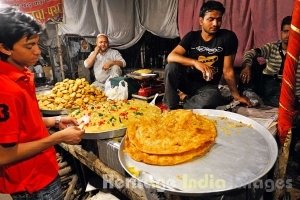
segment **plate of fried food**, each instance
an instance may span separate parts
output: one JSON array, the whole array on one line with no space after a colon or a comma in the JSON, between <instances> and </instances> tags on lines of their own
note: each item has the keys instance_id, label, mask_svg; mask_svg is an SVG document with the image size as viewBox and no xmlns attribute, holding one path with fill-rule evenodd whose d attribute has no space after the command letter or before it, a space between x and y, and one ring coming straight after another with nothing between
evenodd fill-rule
<instances>
[{"instance_id":1,"label":"plate of fried food","mask_svg":"<svg viewBox=\"0 0 300 200\"><path fill-rule=\"evenodd\" d=\"M70 110L76 109L81 107L87 104L92 104L96 102L101 102L106 101L106 97L104 92L94 86L89 84L84 78L80 78L73 80L67 78L60 82L57 82L54 87L50 90L45 91L37 92L37 98L40 109L43 114L50 115L64 115L68 114Z\"/></svg>"},{"instance_id":2,"label":"plate of fried food","mask_svg":"<svg viewBox=\"0 0 300 200\"><path fill-rule=\"evenodd\" d=\"M192 195L218 193L237 189L252 183L265 175L272 167L276 160L278 151L276 141L270 132L264 127L255 121L241 115L225 111L206 109L185 110L174 110L163 113L157 118L142 118L128 125L125 137L122 140L119 152L119 160L123 168L132 176L147 186L171 192Z\"/></svg>"},{"instance_id":3,"label":"plate of fried food","mask_svg":"<svg viewBox=\"0 0 300 200\"><path fill-rule=\"evenodd\" d=\"M158 77L158 74L154 73L153 72L151 69L147 69L146 68L142 69L136 70L132 72L127 74L128 77L133 78L138 80L142 80Z\"/></svg>"},{"instance_id":4,"label":"plate of fried food","mask_svg":"<svg viewBox=\"0 0 300 200\"><path fill-rule=\"evenodd\" d=\"M51 96L53 96L51 88L46 90L37 91L36 93L41 113L45 116L52 116L63 115L67 115L69 112L69 110L65 109L62 107L54 104L53 102L49 102L51 101ZM55 105L55 107L53 106ZM49 100L50 98L50 101Z\"/></svg>"}]
</instances>

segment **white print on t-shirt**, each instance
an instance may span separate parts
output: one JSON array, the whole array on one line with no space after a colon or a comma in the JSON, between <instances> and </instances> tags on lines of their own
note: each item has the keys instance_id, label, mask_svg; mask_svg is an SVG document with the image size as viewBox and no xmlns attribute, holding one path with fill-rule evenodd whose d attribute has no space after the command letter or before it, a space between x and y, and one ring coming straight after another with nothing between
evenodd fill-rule
<instances>
[{"instance_id":1,"label":"white print on t-shirt","mask_svg":"<svg viewBox=\"0 0 300 200\"><path fill-rule=\"evenodd\" d=\"M205 51L209 54L213 54L217 52L222 52L223 50L223 48L221 47L211 48L203 46L199 46L191 49L195 49L199 51L199 52L203 52Z\"/></svg>"}]
</instances>

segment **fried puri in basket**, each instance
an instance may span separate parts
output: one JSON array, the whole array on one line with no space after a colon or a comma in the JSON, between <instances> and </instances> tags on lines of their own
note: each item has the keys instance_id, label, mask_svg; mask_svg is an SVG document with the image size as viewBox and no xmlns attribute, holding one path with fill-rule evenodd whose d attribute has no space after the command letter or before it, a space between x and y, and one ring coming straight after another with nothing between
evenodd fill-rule
<instances>
[{"instance_id":1,"label":"fried puri in basket","mask_svg":"<svg viewBox=\"0 0 300 200\"><path fill-rule=\"evenodd\" d=\"M155 165L173 165L187 161L197 156L201 156L208 152L212 145L214 144L217 133L214 121L194 113L189 110L176 110L164 113L161 117L143 118L134 123L130 123L127 128L125 143L125 151L135 160Z\"/></svg>"}]
</instances>

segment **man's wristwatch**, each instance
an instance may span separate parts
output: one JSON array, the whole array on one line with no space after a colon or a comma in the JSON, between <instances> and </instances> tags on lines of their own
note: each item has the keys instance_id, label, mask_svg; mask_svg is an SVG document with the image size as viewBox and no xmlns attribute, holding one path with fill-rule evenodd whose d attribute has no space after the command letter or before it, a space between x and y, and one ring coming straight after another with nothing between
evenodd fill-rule
<instances>
[{"instance_id":1,"label":"man's wristwatch","mask_svg":"<svg viewBox=\"0 0 300 200\"><path fill-rule=\"evenodd\" d=\"M60 116L56 116L55 119L55 123L54 127L57 128L59 128L59 123L61 122L61 118L63 117Z\"/></svg>"}]
</instances>

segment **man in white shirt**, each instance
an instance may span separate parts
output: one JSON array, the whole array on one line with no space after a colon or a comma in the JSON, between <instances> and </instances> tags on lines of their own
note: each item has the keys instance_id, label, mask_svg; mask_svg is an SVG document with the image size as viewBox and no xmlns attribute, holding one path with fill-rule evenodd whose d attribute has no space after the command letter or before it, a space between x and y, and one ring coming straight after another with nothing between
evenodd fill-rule
<instances>
[{"instance_id":1,"label":"man in white shirt","mask_svg":"<svg viewBox=\"0 0 300 200\"><path fill-rule=\"evenodd\" d=\"M92 84L100 88L104 90L104 85L107 80L111 78L117 77L122 75L122 71L121 68L126 66L126 63L119 51L109 48L109 44L108 37L104 34L99 34L97 37L96 42L96 46L94 50L84 62L84 67L89 68L93 67L95 77L96 81Z\"/></svg>"}]
</instances>

